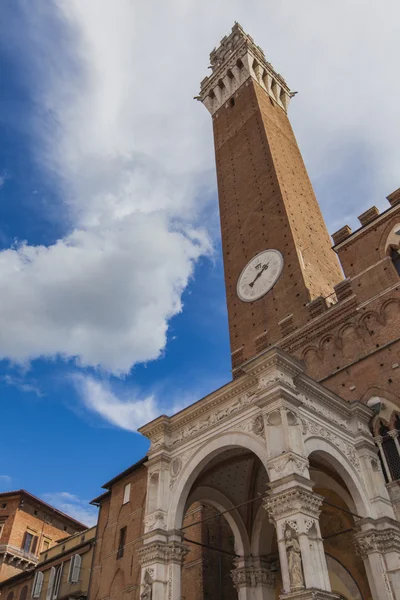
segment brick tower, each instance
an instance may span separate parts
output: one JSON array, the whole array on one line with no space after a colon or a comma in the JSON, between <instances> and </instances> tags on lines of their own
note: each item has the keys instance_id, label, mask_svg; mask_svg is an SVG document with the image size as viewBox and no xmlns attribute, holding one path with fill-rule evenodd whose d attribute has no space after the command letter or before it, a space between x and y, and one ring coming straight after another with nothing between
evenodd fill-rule
<instances>
[{"instance_id":1,"label":"brick tower","mask_svg":"<svg viewBox=\"0 0 400 600\"><path fill-rule=\"evenodd\" d=\"M232 31L210 55L212 74L202 81L199 98L211 113L213 120L225 276L233 370L241 364L303 324L309 319L309 303L320 297L329 297L342 277L336 257L288 118L287 109L292 94L284 80L266 60L263 52L239 25L235 24ZM247 263L259 254L259 258L245 269ZM244 269L241 294L239 278ZM261 254L264 250L274 250L279 252Z\"/></svg>"}]
</instances>

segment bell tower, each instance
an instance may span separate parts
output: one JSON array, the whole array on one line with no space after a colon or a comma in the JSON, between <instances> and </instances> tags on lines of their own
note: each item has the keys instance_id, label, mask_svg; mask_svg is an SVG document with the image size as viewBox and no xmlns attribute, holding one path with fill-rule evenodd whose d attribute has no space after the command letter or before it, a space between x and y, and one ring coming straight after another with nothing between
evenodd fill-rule
<instances>
[{"instance_id":1,"label":"bell tower","mask_svg":"<svg viewBox=\"0 0 400 600\"><path fill-rule=\"evenodd\" d=\"M245 32L236 22L230 34L222 39L219 47L210 53L212 74L202 80L199 98L212 115L216 162L225 278L233 372L234 376L238 375L240 365L306 323L310 318L309 304L321 297L326 298L334 293L333 287L343 279L323 218L287 115L288 104L293 94L284 80L266 59L263 52Z\"/></svg>"}]
</instances>

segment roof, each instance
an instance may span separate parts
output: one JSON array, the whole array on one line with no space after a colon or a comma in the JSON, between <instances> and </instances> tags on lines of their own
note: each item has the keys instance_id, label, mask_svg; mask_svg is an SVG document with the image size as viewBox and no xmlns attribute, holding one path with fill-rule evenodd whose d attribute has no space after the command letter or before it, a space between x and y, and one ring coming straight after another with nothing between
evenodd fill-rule
<instances>
[{"instance_id":1,"label":"roof","mask_svg":"<svg viewBox=\"0 0 400 600\"><path fill-rule=\"evenodd\" d=\"M56 514L63 519L67 520L71 523L73 523L76 528L81 531L88 529L87 525L80 522L69 515L66 514L34 495L23 489L18 490L10 491L0 493L0 499L6 497L18 495L24 496L33 502L37 503Z\"/></svg>"},{"instance_id":2,"label":"roof","mask_svg":"<svg viewBox=\"0 0 400 600\"><path fill-rule=\"evenodd\" d=\"M148 456L146 455L141 459L137 462L132 465L128 468L103 485L102 488L105 489L110 490L111 487L118 481L136 470L142 466L148 460Z\"/></svg>"},{"instance_id":3,"label":"roof","mask_svg":"<svg viewBox=\"0 0 400 600\"><path fill-rule=\"evenodd\" d=\"M99 506L102 501L111 494L110 490L108 490L95 498L92 500L91 500L89 504L96 506Z\"/></svg>"}]
</instances>

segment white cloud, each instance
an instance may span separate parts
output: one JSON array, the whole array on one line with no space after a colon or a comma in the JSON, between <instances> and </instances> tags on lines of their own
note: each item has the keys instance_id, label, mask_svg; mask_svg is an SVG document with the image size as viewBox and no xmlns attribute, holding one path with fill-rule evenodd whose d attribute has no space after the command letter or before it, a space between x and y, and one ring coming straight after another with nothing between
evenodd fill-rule
<instances>
[{"instance_id":1,"label":"white cloud","mask_svg":"<svg viewBox=\"0 0 400 600\"><path fill-rule=\"evenodd\" d=\"M19 390L26 393L32 393L41 398L43 395L39 387L36 382L27 380L22 378L13 376L6 374L5 376L0 378L5 383L10 386L16 387Z\"/></svg>"},{"instance_id":2,"label":"white cloud","mask_svg":"<svg viewBox=\"0 0 400 600\"><path fill-rule=\"evenodd\" d=\"M75 495L68 492L52 492L43 494L43 499L50 504L59 510L81 522L89 527L94 526L97 522L97 509L89 505L88 501L82 499Z\"/></svg>"},{"instance_id":3,"label":"white cloud","mask_svg":"<svg viewBox=\"0 0 400 600\"><path fill-rule=\"evenodd\" d=\"M90 376L84 376L80 374L75 374L73 379L80 397L86 409L101 416L105 421L123 429L134 432L141 426L162 414L173 414L199 398L198 394L181 393L175 390L175 397L172 398L166 394L162 403L158 394L154 393L144 396L138 391L125 391L122 395L115 392L109 382L96 379Z\"/></svg>"},{"instance_id":4,"label":"white cloud","mask_svg":"<svg viewBox=\"0 0 400 600\"><path fill-rule=\"evenodd\" d=\"M38 157L63 187L64 215L69 218L70 232L51 247L33 247L26 244L1 252L0 356L23 362L37 356L75 357L80 365L98 366L117 374L128 372L134 363L158 358L165 345L169 318L181 310L181 297L199 257L209 250L207 235L197 227L204 207L200 186L214 187L211 121L204 108L192 101L206 70L208 54L237 18L264 49L268 58L300 94L292 103L291 115L313 175L326 182L332 174L339 183L352 167L352 152L368 154L368 197L357 199L356 214L396 188L400 150L396 128L400 80L395 76L399 51L400 7L394 0L367 5L363 0L322 3L318 0L294 0L280 3L255 0L251 3L228 0L183 3L179 0L140 3L129 0L58 0L59 21L70 31L67 47L49 28L48 13L55 4L37 0L29 32L21 28L32 61L32 92L42 109L36 123ZM323 197L327 214L348 202L345 188L338 185L336 198L327 187ZM334 228L344 222L336 214Z\"/></svg>"}]
</instances>

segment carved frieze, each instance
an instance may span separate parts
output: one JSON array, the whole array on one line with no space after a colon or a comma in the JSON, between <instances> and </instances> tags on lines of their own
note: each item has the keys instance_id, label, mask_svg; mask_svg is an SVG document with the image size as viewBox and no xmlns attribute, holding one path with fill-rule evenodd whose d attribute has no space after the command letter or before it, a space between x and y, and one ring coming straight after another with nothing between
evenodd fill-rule
<instances>
[{"instance_id":1,"label":"carved frieze","mask_svg":"<svg viewBox=\"0 0 400 600\"><path fill-rule=\"evenodd\" d=\"M302 427L304 438L306 439L311 436L316 436L321 437L332 443L345 454L347 458L354 468L358 471L361 469L360 462L355 449L353 445L338 435L329 430L329 429L310 419L301 418Z\"/></svg>"}]
</instances>

